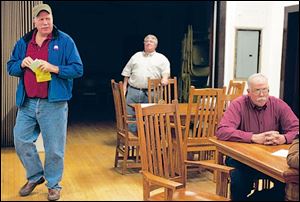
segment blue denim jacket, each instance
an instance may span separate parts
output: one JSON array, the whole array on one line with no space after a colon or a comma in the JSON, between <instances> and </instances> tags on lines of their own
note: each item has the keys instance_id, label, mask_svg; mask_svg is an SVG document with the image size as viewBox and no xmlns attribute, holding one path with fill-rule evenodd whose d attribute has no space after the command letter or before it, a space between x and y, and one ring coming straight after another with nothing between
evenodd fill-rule
<instances>
[{"instance_id":1,"label":"blue denim jacket","mask_svg":"<svg viewBox=\"0 0 300 202\"><path fill-rule=\"evenodd\" d=\"M59 73L57 74L51 73L51 81L49 81L48 94L48 102L67 101L71 99L72 95L73 79L83 76L83 65L79 53L75 44L72 38L67 34L59 30L54 26L52 34L52 39L48 47L48 62L59 67ZM24 75L24 70L21 66L22 60L26 57L27 46L32 37L34 30L32 30L21 38L22 39L18 40L12 52L10 59L7 63L7 70L9 75L19 77L19 82L16 93L16 104L18 107L22 106L25 98Z\"/></svg>"}]
</instances>

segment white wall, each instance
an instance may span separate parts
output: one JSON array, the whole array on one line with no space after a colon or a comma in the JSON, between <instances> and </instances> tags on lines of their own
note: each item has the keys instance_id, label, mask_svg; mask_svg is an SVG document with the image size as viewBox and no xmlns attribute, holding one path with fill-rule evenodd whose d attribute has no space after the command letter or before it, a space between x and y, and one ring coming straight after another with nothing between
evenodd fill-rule
<instances>
[{"instance_id":1,"label":"white wall","mask_svg":"<svg viewBox=\"0 0 300 202\"><path fill-rule=\"evenodd\" d=\"M235 34L236 30L242 28L253 29L257 29L261 30L260 64L259 65L261 72L269 78L270 94L279 97L280 89L281 58L282 54L283 29L284 19L284 7L287 6L300 4L298 1L233 1L227 1L226 16L225 52L224 71L224 85L228 85L230 79L234 79L235 47Z\"/></svg>"}]
</instances>

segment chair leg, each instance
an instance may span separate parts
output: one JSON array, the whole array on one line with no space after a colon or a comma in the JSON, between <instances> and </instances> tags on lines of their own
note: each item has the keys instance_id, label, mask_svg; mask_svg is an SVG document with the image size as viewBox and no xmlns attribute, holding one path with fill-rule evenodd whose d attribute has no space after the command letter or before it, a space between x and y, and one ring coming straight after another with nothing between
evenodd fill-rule
<instances>
[{"instance_id":1,"label":"chair leg","mask_svg":"<svg viewBox=\"0 0 300 202\"><path fill-rule=\"evenodd\" d=\"M114 167L117 167L118 166L119 152L118 150L120 143L119 139L117 139L117 143L116 147L115 158Z\"/></svg>"},{"instance_id":2,"label":"chair leg","mask_svg":"<svg viewBox=\"0 0 300 202\"><path fill-rule=\"evenodd\" d=\"M123 161L122 170L122 174L124 174L126 172L127 168L127 161L129 153L129 146L126 146L125 144L124 149Z\"/></svg>"},{"instance_id":3,"label":"chair leg","mask_svg":"<svg viewBox=\"0 0 300 202\"><path fill-rule=\"evenodd\" d=\"M138 163L139 161L139 156L140 158L139 151L139 146L136 146L136 158L135 162Z\"/></svg>"}]
</instances>

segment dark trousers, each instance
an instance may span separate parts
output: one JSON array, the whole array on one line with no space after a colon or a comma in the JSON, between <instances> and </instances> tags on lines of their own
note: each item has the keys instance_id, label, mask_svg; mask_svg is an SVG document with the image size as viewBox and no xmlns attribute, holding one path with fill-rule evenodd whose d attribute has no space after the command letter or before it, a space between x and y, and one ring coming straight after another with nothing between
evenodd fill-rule
<instances>
[{"instance_id":1,"label":"dark trousers","mask_svg":"<svg viewBox=\"0 0 300 202\"><path fill-rule=\"evenodd\" d=\"M277 196L276 195L276 200L284 199L284 193L285 195L284 187L285 189L285 184L260 172L244 164L229 157L227 157L225 161L226 165L236 168L232 171L231 176L231 182L230 186L231 194L231 199L234 201L243 201L252 200L252 199L247 197L247 196L251 191L253 188L253 183L259 179L269 179L274 183L274 187L272 189Z\"/></svg>"}]
</instances>

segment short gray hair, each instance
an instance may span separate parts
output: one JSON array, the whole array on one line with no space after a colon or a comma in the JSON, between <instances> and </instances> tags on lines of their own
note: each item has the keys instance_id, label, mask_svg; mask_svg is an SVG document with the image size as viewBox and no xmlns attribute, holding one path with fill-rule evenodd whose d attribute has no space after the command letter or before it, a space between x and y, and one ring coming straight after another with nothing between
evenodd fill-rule
<instances>
[{"instance_id":1,"label":"short gray hair","mask_svg":"<svg viewBox=\"0 0 300 202\"><path fill-rule=\"evenodd\" d=\"M247 83L248 87L248 89L250 89L251 83L254 81L263 81L267 83L268 83L268 78L264 75L261 73L254 73L256 74L251 74L253 75L249 76Z\"/></svg>"},{"instance_id":2,"label":"short gray hair","mask_svg":"<svg viewBox=\"0 0 300 202\"><path fill-rule=\"evenodd\" d=\"M144 41L149 38L154 40L156 45L158 45L158 40L156 36L152 34L148 34L144 39Z\"/></svg>"}]
</instances>

